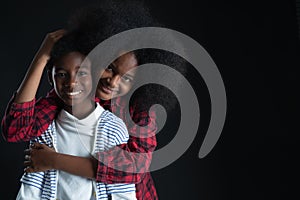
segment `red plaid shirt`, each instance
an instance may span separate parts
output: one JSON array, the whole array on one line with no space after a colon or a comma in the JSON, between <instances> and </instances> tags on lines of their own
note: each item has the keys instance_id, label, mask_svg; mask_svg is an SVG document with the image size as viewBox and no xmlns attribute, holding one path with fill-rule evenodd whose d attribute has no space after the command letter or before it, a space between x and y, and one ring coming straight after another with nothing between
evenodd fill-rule
<instances>
[{"instance_id":1,"label":"red plaid shirt","mask_svg":"<svg viewBox=\"0 0 300 200\"><path fill-rule=\"evenodd\" d=\"M100 101L100 103L105 109L109 109L116 115L120 117L126 123L130 136L127 144L123 144L112 148L108 151L97 153L99 160L105 162L98 162L97 176L96 180L107 184L116 183L136 183L136 196L138 200L156 200L158 198L154 183L148 170L152 159L152 153L155 149L157 144L155 135L156 131L155 117L155 113L139 112L134 112L134 106L129 108L131 118L139 125L133 124L129 125L129 121L126 116L127 107L121 98L117 98L112 105L110 101ZM52 89L47 96L36 101L35 100L21 104L13 103L14 95L9 103L2 121L2 132L5 139L9 142L13 142L28 141L32 138L41 135L48 127L51 121L55 119L61 107L61 102L54 91ZM128 152L135 153L128 156ZM103 163L110 163L108 166ZM149 125L146 127L142 126Z\"/></svg>"}]
</instances>

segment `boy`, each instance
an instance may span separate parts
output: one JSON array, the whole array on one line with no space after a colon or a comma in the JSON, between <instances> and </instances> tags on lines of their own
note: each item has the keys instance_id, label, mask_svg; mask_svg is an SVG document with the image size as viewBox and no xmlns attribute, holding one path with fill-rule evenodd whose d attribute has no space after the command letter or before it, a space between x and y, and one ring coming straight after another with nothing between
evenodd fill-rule
<instances>
[{"instance_id":1,"label":"boy","mask_svg":"<svg viewBox=\"0 0 300 200\"><path fill-rule=\"evenodd\" d=\"M94 102L93 95L92 67L90 61L84 57L88 54L88 50L82 50L80 45L76 45L77 36L74 32L64 36L65 32L61 29L48 35L32 63L24 80L21 85L15 98L15 102L21 102L32 101L35 95L41 77L41 73L47 63L49 79L54 88L58 98L62 101L63 109L42 135L30 141L37 142L46 144L61 153L85 157L88 159L97 152L107 150L113 146L119 145L127 142L129 136L125 125L122 120L111 113L103 109L99 104ZM17 199L105 199L112 198L135 199L135 184L105 184L83 177L72 175L66 172L55 170L49 170L45 172L24 174L21 180L22 184L18 194ZM53 46L53 53L50 59L50 52Z\"/></svg>"}]
</instances>

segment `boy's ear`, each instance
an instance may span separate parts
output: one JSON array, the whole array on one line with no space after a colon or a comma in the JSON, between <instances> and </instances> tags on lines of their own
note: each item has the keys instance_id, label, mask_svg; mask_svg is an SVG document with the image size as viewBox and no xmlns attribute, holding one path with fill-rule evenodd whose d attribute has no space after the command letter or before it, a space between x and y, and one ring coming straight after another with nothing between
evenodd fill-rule
<instances>
[{"instance_id":1,"label":"boy's ear","mask_svg":"<svg viewBox=\"0 0 300 200\"><path fill-rule=\"evenodd\" d=\"M53 83L52 74L50 70L47 70L47 75L48 81L51 86L53 86Z\"/></svg>"}]
</instances>

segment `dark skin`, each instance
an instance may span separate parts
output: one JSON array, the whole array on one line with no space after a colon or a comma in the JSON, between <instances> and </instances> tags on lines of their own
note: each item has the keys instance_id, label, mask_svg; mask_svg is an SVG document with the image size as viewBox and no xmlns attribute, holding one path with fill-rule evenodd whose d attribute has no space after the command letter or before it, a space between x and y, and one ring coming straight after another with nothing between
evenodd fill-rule
<instances>
[{"instance_id":1,"label":"dark skin","mask_svg":"<svg viewBox=\"0 0 300 200\"><path fill-rule=\"evenodd\" d=\"M84 177L94 178L96 173L97 164L96 159L90 158L82 158L78 157L77 160L73 160L71 156L66 155L61 155L57 154L54 150L44 145L36 143L31 149L25 151L25 161L24 163L27 168L23 171L29 172L33 172L42 171L50 169L55 168L63 170L65 166L63 165L65 160L71 164L73 164L74 168L70 168L69 172L80 175ZM42 74L50 55L51 50L55 42L57 42L66 32L65 30L61 29L54 32L49 33L45 38L39 50L34 58L22 83L19 88L14 102L17 103L28 102L35 98L38 86L41 79ZM78 174L76 170L83 172L82 174ZM78 165L77 161L81 161L81 165ZM37 153L39 151L44 154ZM78 168L82 166L82 169ZM47 159L44 158L47 156Z\"/></svg>"},{"instance_id":2,"label":"dark skin","mask_svg":"<svg viewBox=\"0 0 300 200\"><path fill-rule=\"evenodd\" d=\"M78 157L65 154L57 153L54 149L47 146L48 145L38 143L34 143L30 149L25 149L25 159L24 164L26 168L25 171L29 173L42 171L46 171L52 169L66 171L72 174L92 179L96 179L97 163L98 161L92 157Z\"/></svg>"},{"instance_id":3,"label":"dark skin","mask_svg":"<svg viewBox=\"0 0 300 200\"><path fill-rule=\"evenodd\" d=\"M92 179L95 179L97 170L98 160L93 157L87 157L89 158L73 156L56 152L55 150L43 144L36 143L29 149L25 150L25 159L24 163L25 167L26 167L24 171L29 173L36 172L44 171L52 169L60 170L76 175ZM112 95L113 91L118 91L115 95L121 96L127 93L131 88L131 76L132 80L135 74L133 70L137 65L137 61L133 53L128 53L121 56L111 64L114 65L109 67L103 72L98 85L96 95L103 99L110 99Z\"/></svg>"}]
</instances>

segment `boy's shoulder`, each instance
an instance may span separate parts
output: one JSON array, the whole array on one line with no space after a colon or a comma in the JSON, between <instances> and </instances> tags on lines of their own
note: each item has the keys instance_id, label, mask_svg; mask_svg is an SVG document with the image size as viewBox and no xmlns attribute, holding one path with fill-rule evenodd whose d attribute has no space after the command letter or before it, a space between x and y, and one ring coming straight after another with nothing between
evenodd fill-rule
<instances>
[{"instance_id":1,"label":"boy's shoulder","mask_svg":"<svg viewBox=\"0 0 300 200\"><path fill-rule=\"evenodd\" d=\"M101 134L100 133L101 137L106 137L111 139L111 144L117 145L120 144L126 143L129 138L129 136L127 128L125 124L122 119L118 117L114 114L109 111L105 110L106 111L103 111L100 118L100 122L98 126L98 130Z\"/></svg>"},{"instance_id":2,"label":"boy's shoulder","mask_svg":"<svg viewBox=\"0 0 300 200\"><path fill-rule=\"evenodd\" d=\"M100 118L100 124L102 124L102 126L110 127L114 127L116 129L125 129L127 133L127 129L125 124L124 121L113 113L107 110L104 110L101 115Z\"/></svg>"},{"instance_id":3,"label":"boy's shoulder","mask_svg":"<svg viewBox=\"0 0 300 200\"><path fill-rule=\"evenodd\" d=\"M125 125L122 119L117 116L113 113L107 110L104 110L101 115L100 117L100 121L102 121L102 123L107 123L111 124L115 123L117 124L121 124L125 126Z\"/></svg>"}]
</instances>

